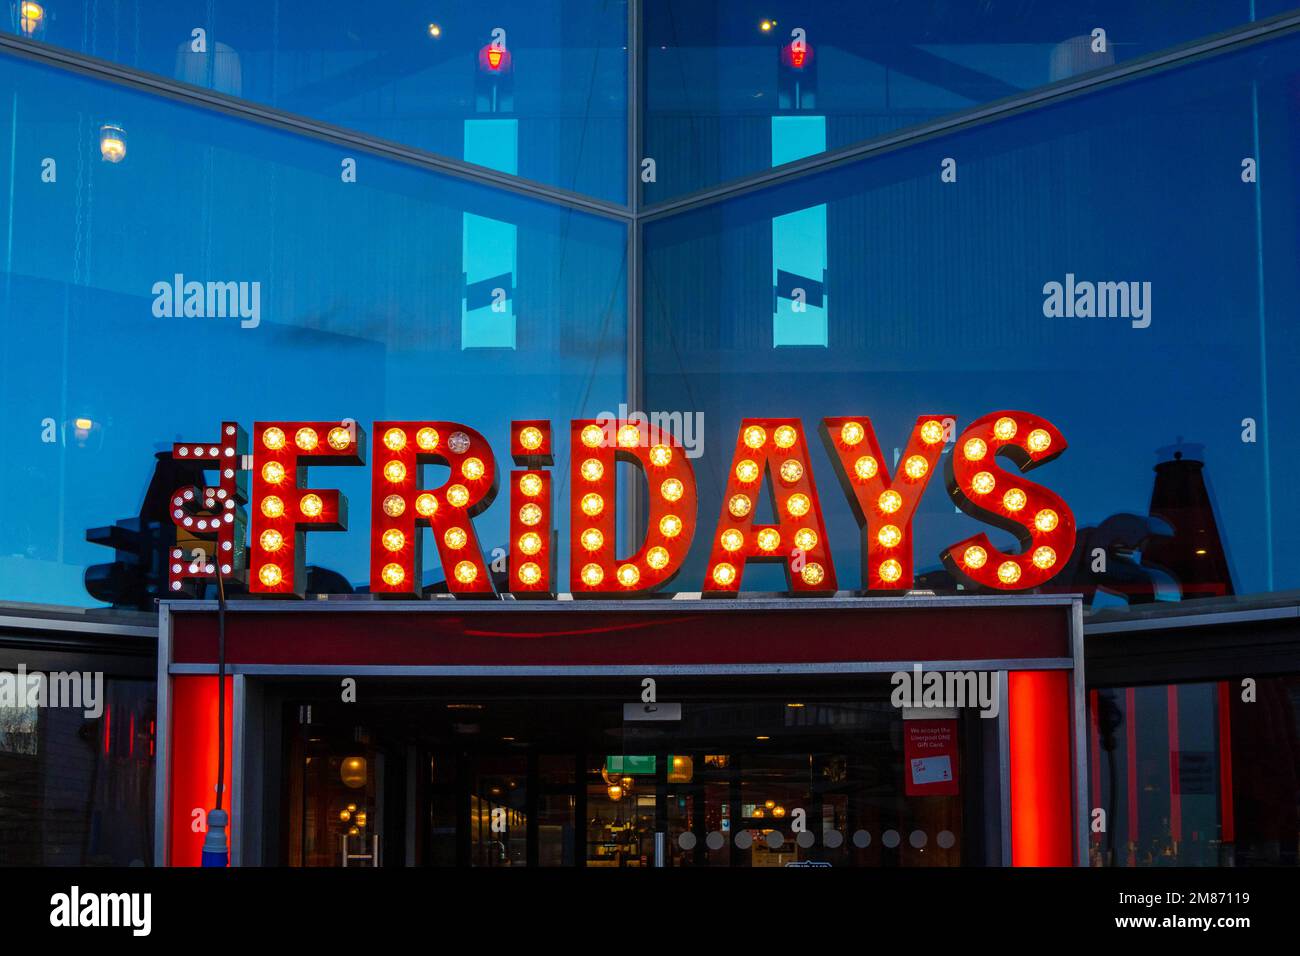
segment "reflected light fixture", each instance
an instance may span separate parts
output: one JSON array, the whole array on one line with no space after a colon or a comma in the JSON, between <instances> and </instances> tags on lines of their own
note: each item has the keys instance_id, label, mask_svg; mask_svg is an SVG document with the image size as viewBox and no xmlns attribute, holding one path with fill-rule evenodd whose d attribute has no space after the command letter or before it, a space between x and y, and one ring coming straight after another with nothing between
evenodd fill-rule
<instances>
[{"instance_id":1,"label":"reflected light fixture","mask_svg":"<svg viewBox=\"0 0 1300 956\"><path fill-rule=\"evenodd\" d=\"M42 5L32 0L23 0L19 4L19 27L22 33L28 36L34 36L43 31L46 15Z\"/></svg>"},{"instance_id":2,"label":"reflected light fixture","mask_svg":"<svg viewBox=\"0 0 1300 956\"><path fill-rule=\"evenodd\" d=\"M428 32L429 36L436 39L440 37L442 32L440 25L436 23L430 23L428 26Z\"/></svg>"},{"instance_id":3,"label":"reflected light fixture","mask_svg":"<svg viewBox=\"0 0 1300 956\"><path fill-rule=\"evenodd\" d=\"M119 125L107 124L100 129L100 152L103 160L114 164L119 163L126 157L126 133Z\"/></svg>"}]
</instances>

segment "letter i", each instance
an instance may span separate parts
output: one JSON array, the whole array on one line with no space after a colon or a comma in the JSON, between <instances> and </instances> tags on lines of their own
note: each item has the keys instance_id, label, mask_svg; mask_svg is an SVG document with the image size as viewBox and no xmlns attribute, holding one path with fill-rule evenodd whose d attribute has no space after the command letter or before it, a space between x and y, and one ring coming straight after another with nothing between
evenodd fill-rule
<instances>
[{"instance_id":1,"label":"letter i","mask_svg":"<svg viewBox=\"0 0 1300 956\"><path fill-rule=\"evenodd\" d=\"M551 472L544 470L553 466L552 431L549 420L512 421L511 430L511 451L514 462L523 468L511 472L510 498L511 502L508 581L508 590L517 597L538 598L554 598L556 546Z\"/></svg>"}]
</instances>

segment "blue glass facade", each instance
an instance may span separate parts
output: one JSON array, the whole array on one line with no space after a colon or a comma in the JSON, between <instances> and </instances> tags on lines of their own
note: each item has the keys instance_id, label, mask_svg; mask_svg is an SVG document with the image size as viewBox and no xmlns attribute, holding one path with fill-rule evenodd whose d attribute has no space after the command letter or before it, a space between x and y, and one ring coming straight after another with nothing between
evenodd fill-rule
<instances>
[{"instance_id":1,"label":"blue glass facade","mask_svg":"<svg viewBox=\"0 0 1300 956\"><path fill-rule=\"evenodd\" d=\"M701 529L673 590L701 588L741 418L870 416L892 473L918 414L953 414L959 427L1000 408L1033 411L1060 427L1070 449L1035 476L1072 506L1081 534L1052 591L1083 594L1090 635L1226 601L1270 613L1299 592L1300 505L1289 480L1297 470L1300 261L1300 12L1287 0L1065 4L645 2L491 2L463 8L270 1L250 10L152 0L7 0L0 10L0 392L8 428L0 466L0 602L79 608L152 611L160 555L148 525L165 527L171 442L207 438L223 420L458 420L484 432L506 473L511 419L554 422L561 592L568 578L568 421L631 407L690 423ZM1267 648L1261 709L1243 708L1234 668L1105 675L1089 685L1089 807L1108 807L1114 827L1089 841L1094 864L1295 863L1297 666ZM348 594L369 588L371 472L338 467L327 480L352 500L348 533L310 536L311 592ZM959 512L936 479L914 517L916 588L949 595L962 587L938 561L942 549L981 530L1010 552L1016 540ZM861 533L824 450L810 452L840 590L862 588ZM102 738L102 753L134 787L148 787L154 730L147 676L131 672L125 736ZM474 523L486 553L506 548L510 513L503 493ZM32 780L33 731L26 724L0 733L15 779ZM576 757L553 793L603 800ZM745 573L746 592L785 591L783 569L758 563ZM143 827L101 854L112 863L151 857ZM625 494L618 530L637 532L644 501ZM435 548L425 543L425 584L443 580ZM18 833L26 819L0 813L0 831ZM802 754L781 772L805 774Z\"/></svg>"}]
</instances>

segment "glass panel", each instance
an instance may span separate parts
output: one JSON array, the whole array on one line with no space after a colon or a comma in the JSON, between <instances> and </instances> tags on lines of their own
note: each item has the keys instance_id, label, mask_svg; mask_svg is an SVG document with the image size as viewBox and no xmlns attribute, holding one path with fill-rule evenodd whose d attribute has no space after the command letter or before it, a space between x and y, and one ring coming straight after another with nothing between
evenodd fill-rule
<instances>
[{"instance_id":1,"label":"glass panel","mask_svg":"<svg viewBox=\"0 0 1300 956\"><path fill-rule=\"evenodd\" d=\"M187 0L31 0L5 4L0 29L186 83L553 185L619 202L626 200L626 4L617 0L565 0L544 4L506 0L468 5L359 4L350 0L267 0L254 7Z\"/></svg>"},{"instance_id":2,"label":"glass panel","mask_svg":"<svg viewBox=\"0 0 1300 956\"><path fill-rule=\"evenodd\" d=\"M1094 609L1299 588L1300 500L1282 491L1300 463L1300 447L1283 439L1300 425L1300 396L1289 370L1300 356L1300 329L1291 316L1300 253L1294 164L1298 131L1294 97L1300 41L1292 37L864 161L646 224L645 345L647 407L702 412L706 450L698 472L702 528L715 523L741 416L800 416L810 432L824 415L870 415L891 468L919 414L953 414L960 426L997 409L1032 409L1060 427L1070 445L1063 457L1033 474L1070 504L1080 527L1079 543L1052 587L1083 592ZM1002 550L1019 551L1011 536L958 513L938 480L929 485L914 522L917 587L951 592L957 581L938 561L943 548L985 529ZM822 450L811 453L841 589L863 586L856 520ZM807 210L819 211L814 239L826 249L825 268L787 255L782 223ZM783 323L797 315L826 327L826 344L782 341ZM710 538L699 534L681 578L683 591L702 582ZM761 565L748 568L743 585L756 591L785 589L781 567ZM941 179L943 158L957 157L957 182ZM782 275L783 261L801 261L803 274Z\"/></svg>"},{"instance_id":3,"label":"glass panel","mask_svg":"<svg viewBox=\"0 0 1300 956\"><path fill-rule=\"evenodd\" d=\"M1086 4L952 3L928 0L891 4L865 4L851 0L820 0L815 4L790 0L721 0L705 4L682 0L646 4L644 29L645 97L645 155L655 160L655 179L643 185L644 202L658 202L826 149L835 149L1172 47L1293 8L1294 2L1237 0L1202 4L1108 0ZM794 116L820 127L816 137L788 125Z\"/></svg>"},{"instance_id":4,"label":"glass panel","mask_svg":"<svg viewBox=\"0 0 1300 956\"><path fill-rule=\"evenodd\" d=\"M51 697L49 674L27 674L28 688L20 691L24 699L62 701L58 706L0 705L0 866L109 866L152 865L155 728L155 683L99 676L103 685L95 692L91 674L75 674L88 695L73 707L56 693ZM3 668L7 682L22 687L10 665Z\"/></svg>"},{"instance_id":5,"label":"glass panel","mask_svg":"<svg viewBox=\"0 0 1300 956\"><path fill-rule=\"evenodd\" d=\"M224 417L244 423L277 416L323 419L444 418L482 429L506 471L510 418L554 420L558 460L567 460L567 418L614 408L625 393L625 225L393 163L359 156L355 183L347 180L346 153L334 147L0 56L0 147L5 201L0 286L0 404L22 429L16 446L0 460L0 599L79 605L99 602L148 608L166 586L167 496L182 483L169 460L154 459L171 441L213 435ZM360 467L331 469L327 480L353 500L347 533L311 535L308 547L321 590L346 591L369 585L369 472ZM503 495L475 524L486 551L506 545L509 511ZM231 283L238 309L208 291L174 308L183 287ZM425 548L428 581L441 581L434 548ZM562 539L558 567L568 563Z\"/></svg>"},{"instance_id":6,"label":"glass panel","mask_svg":"<svg viewBox=\"0 0 1300 956\"><path fill-rule=\"evenodd\" d=\"M1296 866L1300 861L1300 677L1261 678L1248 687L1238 681L1097 689L1089 695L1090 806L1104 811L1104 829L1090 834L1090 857L1093 866Z\"/></svg>"}]
</instances>

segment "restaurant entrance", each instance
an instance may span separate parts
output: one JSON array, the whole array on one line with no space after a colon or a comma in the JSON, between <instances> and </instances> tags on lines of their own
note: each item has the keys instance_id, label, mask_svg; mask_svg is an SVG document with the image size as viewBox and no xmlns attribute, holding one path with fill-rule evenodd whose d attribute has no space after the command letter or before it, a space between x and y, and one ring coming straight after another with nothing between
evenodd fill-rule
<instances>
[{"instance_id":1,"label":"restaurant entrance","mask_svg":"<svg viewBox=\"0 0 1300 956\"><path fill-rule=\"evenodd\" d=\"M1085 861L1082 661L1079 599L1066 597L846 597L818 599L501 602L230 602L225 618L227 788L231 798L231 858L235 865L650 868L654 867L1069 865ZM160 621L158 863L195 865L204 835L192 825L211 797L217 766L219 616L211 603L188 601L165 605ZM922 692L932 679L949 686L941 693Z\"/></svg>"},{"instance_id":2,"label":"restaurant entrance","mask_svg":"<svg viewBox=\"0 0 1300 956\"><path fill-rule=\"evenodd\" d=\"M942 866L996 863L1002 817L996 774L997 723L970 711L911 712L892 706L885 674L844 678L697 678L661 682L663 704L645 705L636 679L452 681L364 681L357 702L340 702L336 684L288 683L273 692L282 696L284 768L282 863L311 866L402 865L488 867L555 866L602 867ZM948 785L924 790L909 785L908 735L921 724L949 733Z\"/></svg>"}]
</instances>

